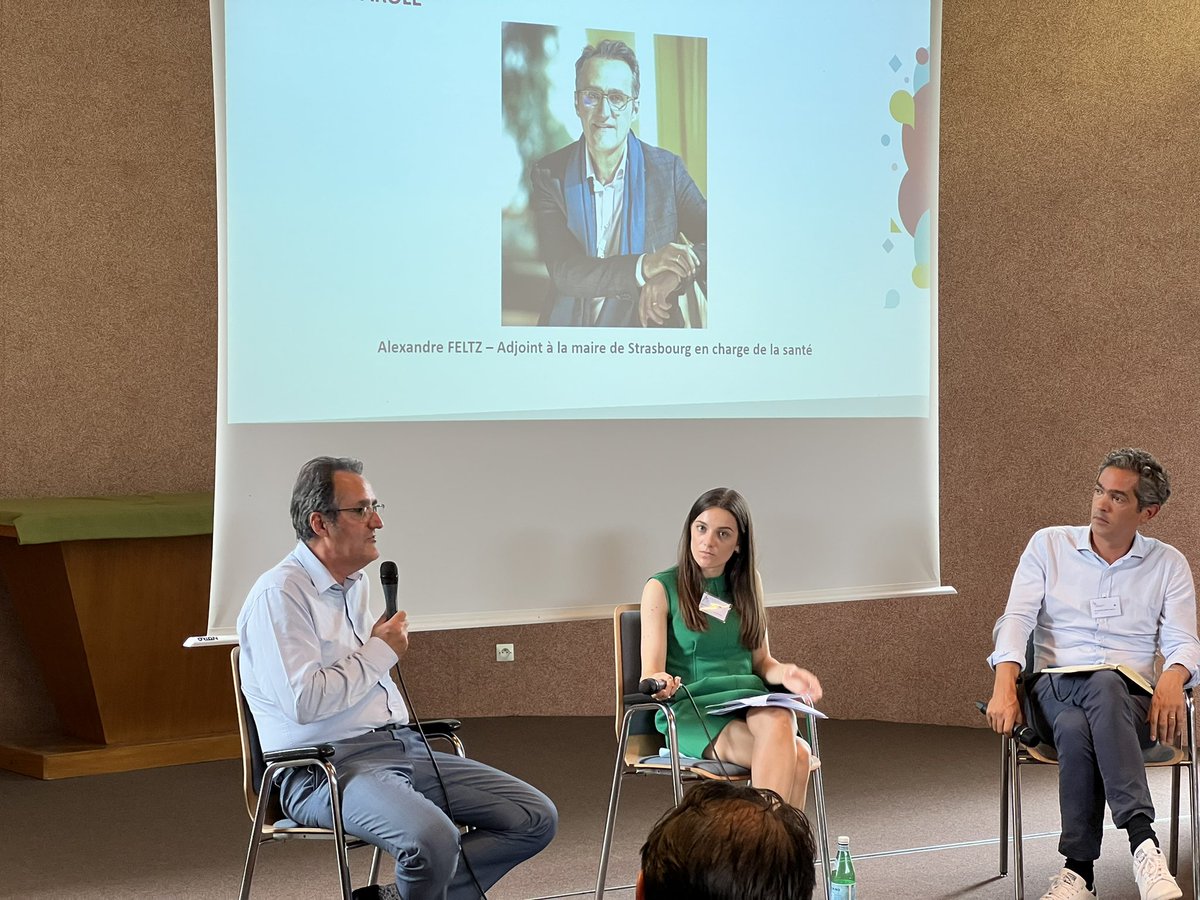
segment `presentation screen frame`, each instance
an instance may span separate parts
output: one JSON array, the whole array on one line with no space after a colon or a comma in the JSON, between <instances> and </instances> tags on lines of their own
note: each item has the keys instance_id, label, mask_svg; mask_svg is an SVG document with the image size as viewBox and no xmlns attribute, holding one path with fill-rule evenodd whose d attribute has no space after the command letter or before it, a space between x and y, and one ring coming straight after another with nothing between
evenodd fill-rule
<instances>
[{"instance_id":1,"label":"presentation screen frame","mask_svg":"<svg viewBox=\"0 0 1200 900\"><path fill-rule=\"evenodd\" d=\"M229 635L247 589L294 544L285 511L293 477L303 460L322 454L359 456L388 513L379 545L402 569L401 596L417 628L447 628L599 617L638 595L646 576L673 563L681 516L698 493L719 483L736 487L752 502L768 599L774 605L939 592L937 406L937 134L940 4L909 2L929 13L924 41L893 38L835 71L819 16L829 14L849 47L867 46L861 12L817 4L692 4L687 14L618 1L602 17L541 2L455 3L458 27L437 25L451 4L286 3L297 35L323 35L320 59L302 42L269 58L225 29L249 11L270 20L270 3L213 0L220 270L217 489L210 635ZM714 211L703 232L674 232L673 243L719 244L703 267L707 318L676 328L539 324L538 298L557 291L550 233L530 170L569 146L587 125L574 102L576 39L628 41L646 61L633 136L653 150L663 143ZM359 50L354 84L408 85L401 122L377 114L384 92L348 95L325 84L286 98L292 71L326 72L356 55L329 52L331 9L364 41L400 41L413 29L454 36L455 67ZM553 59L541 65L547 121L575 125L521 151L520 106L513 46L534 47L530 28L556 29ZM363 147L387 149L296 196L317 161ZM738 37L768 28L787 32L786 78ZM381 168L402 186L428 182L425 195L401 211ZM780 90L792 112L815 124L784 141ZM854 115L835 99L839 88L872 104ZM452 298L448 303L397 303L397 284L408 296ZM413 127L421 109L441 115L442 128ZM816 215L800 198L846 198ZM285 42L278 17L259 38ZM468 172L444 203L448 172ZM771 74L748 90L746 72ZM451 101L471 116L436 111ZM246 75L251 58L271 71ZM308 112L281 125L302 100ZM361 126L339 129L357 109Z\"/></svg>"}]
</instances>

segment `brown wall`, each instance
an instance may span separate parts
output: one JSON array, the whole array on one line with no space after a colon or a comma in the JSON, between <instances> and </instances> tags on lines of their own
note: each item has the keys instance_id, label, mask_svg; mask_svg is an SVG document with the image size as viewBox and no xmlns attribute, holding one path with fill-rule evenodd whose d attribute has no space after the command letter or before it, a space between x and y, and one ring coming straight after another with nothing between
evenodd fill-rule
<instances>
[{"instance_id":1,"label":"brown wall","mask_svg":"<svg viewBox=\"0 0 1200 900\"><path fill-rule=\"evenodd\" d=\"M991 680L983 661L1017 556L1032 530L1047 523L1083 521L1094 464L1112 446L1134 443L1156 450L1175 477L1178 494L1150 530L1200 561L1200 451L1197 447L1200 323L1200 6L1189 0L1143 4L1070 0L1056 4L988 0L946 1L943 25L940 234L940 339L943 576L958 597L813 606L775 611L771 637L777 653L810 664L826 682L830 713L846 717L979 725L970 701L985 695ZM212 488L216 349L216 251L211 69L207 1L118 0L103 5L0 2L0 497L201 490ZM424 714L610 713L610 624L589 622L420 635L406 666L411 692ZM0 734L19 734L53 723L53 711L16 628L9 596L0 580ZM491 662L496 640L516 642L518 662L501 667Z\"/></svg>"}]
</instances>

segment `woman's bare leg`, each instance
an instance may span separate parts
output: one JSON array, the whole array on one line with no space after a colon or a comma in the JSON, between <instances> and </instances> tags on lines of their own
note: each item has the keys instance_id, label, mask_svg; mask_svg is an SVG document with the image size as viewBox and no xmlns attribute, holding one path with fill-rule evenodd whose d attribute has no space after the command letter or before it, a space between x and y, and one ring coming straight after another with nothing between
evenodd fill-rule
<instances>
[{"instance_id":1,"label":"woman's bare leg","mask_svg":"<svg viewBox=\"0 0 1200 900\"><path fill-rule=\"evenodd\" d=\"M735 720L722 729L715 742L715 750L721 759L750 768L752 784L773 790L798 809L803 809L806 801L810 758L807 745L796 736L796 723L793 713L785 709L768 707L749 710L745 721Z\"/></svg>"}]
</instances>

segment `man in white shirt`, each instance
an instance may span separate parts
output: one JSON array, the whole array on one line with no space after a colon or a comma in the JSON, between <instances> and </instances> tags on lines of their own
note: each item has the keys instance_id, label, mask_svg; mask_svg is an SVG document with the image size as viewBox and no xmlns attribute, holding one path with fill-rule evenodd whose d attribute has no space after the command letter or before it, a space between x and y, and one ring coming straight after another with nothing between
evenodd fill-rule
<instances>
[{"instance_id":1,"label":"man in white shirt","mask_svg":"<svg viewBox=\"0 0 1200 900\"><path fill-rule=\"evenodd\" d=\"M1101 464L1094 488L1089 527L1058 526L1037 531L1026 548L1015 573L1006 610L994 628L995 651L988 659L996 675L987 713L992 729L1006 735L1025 718L1015 688L1032 635L1035 673L1054 666L1124 665L1153 682L1156 654L1162 654L1165 663L1151 697L1137 691L1116 670L1037 675L1027 687L1027 700L1040 736L1057 747L1062 831L1059 848L1067 861L1041 900L1087 900L1094 897L1094 861L1099 857L1105 800L1110 807L1115 825L1128 833L1141 900L1167 900L1183 896L1165 862L1152 827L1154 812L1145 774L1143 750L1157 740L1177 744L1185 723L1184 689L1196 684L1200 663L1194 583L1187 561L1173 546L1140 535L1137 529L1155 517L1170 495L1169 478L1159 463L1145 450L1123 449L1111 452Z\"/></svg>"},{"instance_id":2,"label":"man in white shirt","mask_svg":"<svg viewBox=\"0 0 1200 900\"><path fill-rule=\"evenodd\" d=\"M302 466L293 491L290 512L299 543L287 557L257 580L238 618L243 691L254 714L264 751L324 742L333 743L341 790L343 819L347 832L378 846L396 859L396 885L362 887L354 897L414 900L475 900L513 867L546 847L557 829L557 812L546 795L513 777L472 760L431 751L409 723L409 712L389 673L409 647L406 612L372 618L363 567L378 557L375 532L383 526L378 502L356 459L319 457ZM326 779L307 769L291 769L282 776L280 787L284 811L301 824L332 827ZM459 824L473 828L460 837Z\"/></svg>"}]
</instances>

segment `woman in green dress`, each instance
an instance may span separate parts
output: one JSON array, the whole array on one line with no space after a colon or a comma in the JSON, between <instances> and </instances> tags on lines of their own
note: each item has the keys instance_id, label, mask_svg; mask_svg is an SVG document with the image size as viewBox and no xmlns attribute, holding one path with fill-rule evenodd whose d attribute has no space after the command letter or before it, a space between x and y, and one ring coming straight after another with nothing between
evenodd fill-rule
<instances>
[{"instance_id":1,"label":"woman in green dress","mask_svg":"<svg viewBox=\"0 0 1200 900\"><path fill-rule=\"evenodd\" d=\"M672 697L683 685L687 690L674 707L681 753L694 757L717 758L749 768L755 787L771 788L795 807L804 809L811 759L808 744L797 735L794 712L777 706L748 709L744 717L705 715L705 705L764 693L769 683L818 701L823 693L818 679L808 670L776 660L770 653L762 588L757 569L752 524L747 503L735 489L719 488L706 492L693 505L684 523L677 565L650 578L641 598L642 677L663 681L667 687L654 696L660 699ZM686 694L690 693L701 713L698 717ZM665 716L659 715L659 729L665 733Z\"/></svg>"}]
</instances>

